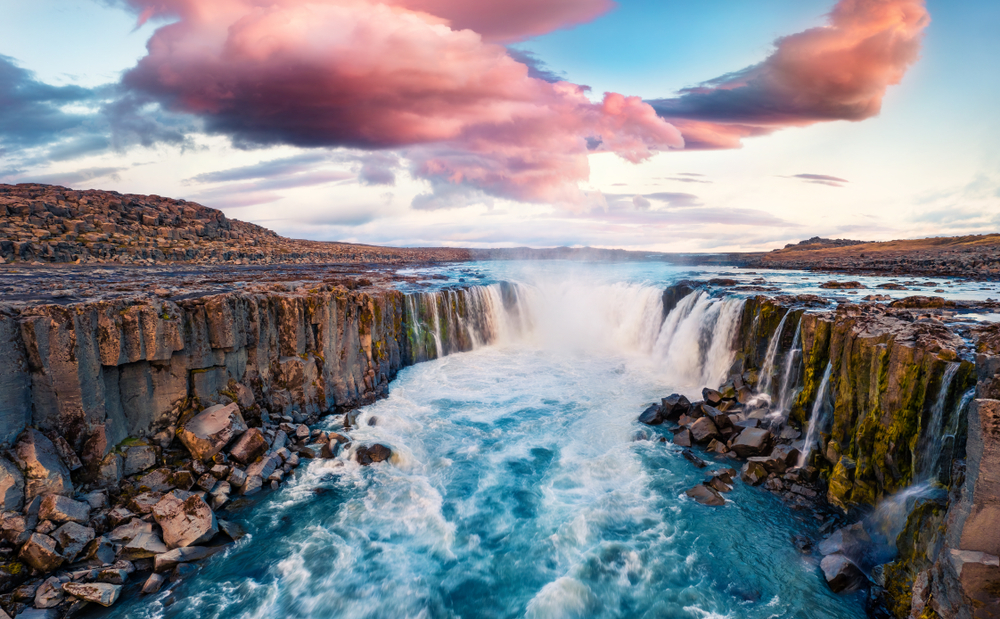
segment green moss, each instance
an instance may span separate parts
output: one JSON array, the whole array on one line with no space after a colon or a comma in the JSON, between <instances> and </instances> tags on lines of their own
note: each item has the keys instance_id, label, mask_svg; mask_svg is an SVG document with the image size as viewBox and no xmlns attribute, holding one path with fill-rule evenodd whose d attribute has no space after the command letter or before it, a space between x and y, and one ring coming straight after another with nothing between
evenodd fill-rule
<instances>
[{"instance_id":1,"label":"green moss","mask_svg":"<svg viewBox=\"0 0 1000 619\"><path fill-rule=\"evenodd\" d=\"M885 603L889 610L896 618L903 619L909 617L911 608L913 584L919 573L930 568L934 561L934 556L928 556L929 551L933 555L938 545L947 505L944 501L924 500L916 505L909 515L906 525L895 542L899 553L897 560L885 566ZM920 614L921 618L926 616L933 617L937 615Z\"/></svg>"}]
</instances>

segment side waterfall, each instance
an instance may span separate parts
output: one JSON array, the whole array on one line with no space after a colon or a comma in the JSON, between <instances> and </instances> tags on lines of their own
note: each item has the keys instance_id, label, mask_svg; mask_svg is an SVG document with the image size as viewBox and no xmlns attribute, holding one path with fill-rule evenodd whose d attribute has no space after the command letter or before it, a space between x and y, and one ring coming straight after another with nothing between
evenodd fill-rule
<instances>
[{"instance_id":1,"label":"side waterfall","mask_svg":"<svg viewBox=\"0 0 1000 619\"><path fill-rule=\"evenodd\" d=\"M760 374L760 383L757 391L764 395L770 397L770 390L773 380L773 375L775 370L774 366L784 327L791 310L785 312L774 333L770 340L766 353L765 358Z\"/></svg>"},{"instance_id":2,"label":"side waterfall","mask_svg":"<svg viewBox=\"0 0 1000 619\"><path fill-rule=\"evenodd\" d=\"M783 378L778 395L778 405L777 414L781 416L783 420L787 418L793 398L798 394L795 388L797 377L792 375L801 366L798 362L802 353L801 342L801 333L802 317L800 316L793 338L791 347L785 357Z\"/></svg>"},{"instance_id":3,"label":"side waterfall","mask_svg":"<svg viewBox=\"0 0 1000 619\"><path fill-rule=\"evenodd\" d=\"M924 437L920 447L918 471L916 477L921 480L936 479L939 475L940 462L944 439L945 410L949 393L956 374L960 366L960 363L949 363L944 372L938 395L931 410L931 414Z\"/></svg>"},{"instance_id":4,"label":"side waterfall","mask_svg":"<svg viewBox=\"0 0 1000 619\"><path fill-rule=\"evenodd\" d=\"M825 420L823 413L823 407L827 390L832 372L832 364L828 363L821 382L811 413L806 437L800 454L799 467L804 467L808 461L808 458L811 453L819 431L821 426Z\"/></svg>"}]
</instances>

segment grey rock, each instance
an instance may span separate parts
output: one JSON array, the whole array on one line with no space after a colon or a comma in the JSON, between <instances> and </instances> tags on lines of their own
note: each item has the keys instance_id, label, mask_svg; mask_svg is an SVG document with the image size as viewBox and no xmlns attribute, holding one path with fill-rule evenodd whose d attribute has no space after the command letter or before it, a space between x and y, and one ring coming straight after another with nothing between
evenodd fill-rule
<instances>
[{"instance_id":1,"label":"grey rock","mask_svg":"<svg viewBox=\"0 0 1000 619\"><path fill-rule=\"evenodd\" d=\"M119 597L123 586L103 583L90 583L86 584L76 583L65 583L62 588L66 593L82 600L108 607L115 603Z\"/></svg>"},{"instance_id":2,"label":"grey rock","mask_svg":"<svg viewBox=\"0 0 1000 619\"><path fill-rule=\"evenodd\" d=\"M202 546L189 546L191 547L177 548L156 556L154 566L155 572L166 572L174 569L178 564L199 561L225 550L225 546L206 547Z\"/></svg>"},{"instance_id":3,"label":"grey rock","mask_svg":"<svg viewBox=\"0 0 1000 619\"><path fill-rule=\"evenodd\" d=\"M73 491L69 470L61 460L52 441L42 433L32 428L28 428L21 435L14 447L14 454L18 465L25 475L25 499L29 501L34 497L47 494L71 495Z\"/></svg>"},{"instance_id":4,"label":"grey rock","mask_svg":"<svg viewBox=\"0 0 1000 619\"><path fill-rule=\"evenodd\" d=\"M57 541L61 553L67 561L72 563L76 558L95 537L95 533L94 529L83 526L75 522L67 522L57 529L51 536Z\"/></svg>"},{"instance_id":5,"label":"grey rock","mask_svg":"<svg viewBox=\"0 0 1000 619\"><path fill-rule=\"evenodd\" d=\"M248 478L242 488L242 494L245 496L251 496L261 491L263 484L263 477L256 475Z\"/></svg>"},{"instance_id":6,"label":"grey rock","mask_svg":"<svg viewBox=\"0 0 1000 619\"><path fill-rule=\"evenodd\" d=\"M24 504L24 492L25 486L24 477L14 464L4 458L0 457L0 511L17 511L21 510Z\"/></svg>"},{"instance_id":7,"label":"grey rock","mask_svg":"<svg viewBox=\"0 0 1000 619\"><path fill-rule=\"evenodd\" d=\"M129 560L146 559L151 558L168 550L167 546L164 543L158 536L152 533L140 533L127 543L122 550L119 557Z\"/></svg>"},{"instance_id":8,"label":"grey rock","mask_svg":"<svg viewBox=\"0 0 1000 619\"><path fill-rule=\"evenodd\" d=\"M90 515L90 507L88 503L74 500L65 496L49 494L43 497L39 510L39 519L48 520L56 523L71 522L83 523L89 521Z\"/></svg>"},{"instance_id":9,"label":"grey rock","mask_svg":"<svg viewBox=\"0 0 1000 619\"><path fill-rule=\"evenodd\" d=\"M167 576L159 573L152 573L142 587L142 593L147 595L154 594L160 591L160 590L167 580Z\"/></svg>"},{"instance_id":10,"label":"grey rock","mask_svg":"<svg viewBox=\"0 0 1000 619\"><path fill-rule=\"evenodd\" d=\"M745 483L756 486L762 483L767 477L768 473L761 463L752 461L748 461L742 468L740 477Z\"/></svg>"},{"instance_id":11,"label":"grey rock","mask_svg":"<svg viewBox=\"0 0 1000 619\"><path fill-rule=\"evenodd\" d=\"M247 426L236 403L225 405L216 405L206 409L188 421L180 430L178 437L187 448L195 459L204 461L219 453L234 438L247 431Z\"/></svg>"},{"instance_id":12,"label":"grey rock","mask_svg":"<svg viewBox=\"0 0 1000 619\"><path fill-rule=\"evenodd\" d=\"M106 490L96 490L82 496L83 500L90 506L91 510L101 510L108 506L108 496Z\"/></svg>"},{"instance_id":13,"label":"grey rock","mask_svg":"<svg viewBox=\"0 0 1000 619\"><path fill-rule=\"evenodd\" d=\"M820 565L828 584L835 593L855 590L865 583L866 578L861 570L843 554L833 554L824 557Z\"/></svg>"},{"instance_id":14,"label":"grey rock","mask_svg":"<svg viewBox=\"0 0 1000 619\"><path fill-rule=\"evenodd\" d=\"M156 448L149 446L134 446L127 449L124 461L124 468L123 472L125 476L133 475L147 470L155 466L157 458L157 452Z\"/></svg>"},{"instance_id":15,"label":"grey rock","mask_svg":"<svg viewBox=\"0 0 1000 619\"><path fill-rule=\"evenodd\" d=\"M725 499L714 489L704 484L700 484L686 491L687 496L704 505L715 506L720 506L725 504Z\"/></svg>"},{"instance_id":16,"label":"grey rock","mask_svg":"<svg viewBox=\"0 0 1000 619\"><path fill-rule=\"evenodd\" d=\"M732 445L732 449L739 457L743 458L761 455L766 452L770 445L771 439L771 435L768 430L760 428L745 428L739 435Z\"/></svg>"},{"instance_id":17,"label":"grey rock","mask_svg":"<svg viewBox=\"0 0 1000 619\"><path fill-rule=\"evenodd\" d=\"M98 582L116 585L122 585L126 583L129 577L130 572L124 568L110 567L99 571L96 578Z\"/></svg>"},{"instance_id":18,"label":"grey rock","mask_svg":"<svg viewBox=\"0 0 1000 619\"><path fill-rule=\"evenodd\" d=\"M65 595L62 589L60 580L55 577L50 577L44 581L36 590L34 604L36 608L43 609L54 608L63 602Z\"/></svg>"},{"instance_id":19,"label":"grey rock","mask_svg":"<svg viewBox=\"0 0 1000 619\"><path fill-rule=\"evenodd\" d=\"M234 466L228 475L227 480L233 487L240 488L244 485L247 479L246 471Z\"/></svg>"},{"instance_id":20,"label":"grey rock","mask_svg":"<svg viewBox=\"0 0 1000 619\"><path fill-rule=\"evenodd\" d=\"M135 513L143 515L151 513L153 509L162 499L164 494L157 492L143 492L131 498L128 503L128 509Z\"/></svg>"},{"instance_id":21,"label":"grey rock","mask_svg":"<svg viewBox=\"0 0 1000 619\"><path fill-rule=\"evenodd\" d=\"M136 518L127 523L117 527L108 534L109 540L118 544L126 543L130 541L140 534L153 532L153 524Z\"/></svg>"},{"instance_id":22,"label":"grey rock","mask_svg":"<svg viewBox=\"0 0 1000 619\"><path fill-rule=\"evenodd\" d=\"M78 470L84 466L72 448L62 436L50 432L48 435L54 446L58 455L70 472Z\"/></svg>"},{"instance_id":23,"label":"grey rock","mask_svg":"<svg viewBox=\"0 0 1000 619\"><path fill-rule=\"evenodd\" d=\"M219 519L218 522L220 531L234 541L238 541L247 535L244 530L239 524L229 521Z\"/></svg>"},{"instance_id":24,"label":"grey rock","mask_svg":"<svg viewBox=\"0 0 1000 619\"><path fill-rule=\"evenodd\" d=\"M105 536L101 536L94 539L85 547L79 558L94 563L101 565L111 564L115 558L115 549L109 538Z\"/></svg>"},{"instance_id":25,"label":"grey rock","mask_svg":"<svg viewBox=\"0 0 1000 619\"><path fill-rule=\"evenodd\" d=\"M97 476L97 481L100 486L107 488L117 488L120 484L123 477L124 465L122 457L116 453L109 453L101 460Z\"/></svg>"}]
</instances>

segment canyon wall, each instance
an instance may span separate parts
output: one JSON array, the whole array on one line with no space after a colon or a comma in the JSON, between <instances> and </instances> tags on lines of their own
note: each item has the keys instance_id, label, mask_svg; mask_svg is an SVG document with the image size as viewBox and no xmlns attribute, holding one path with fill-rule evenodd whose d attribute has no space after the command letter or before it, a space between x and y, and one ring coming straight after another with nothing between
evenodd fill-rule
<instances>
[{"instance_id":1,"label":"canyon wall","mask_svg":"<svg viewBox=\"0 0 1000 619\"><path fill-rule=\"evenodd\" d=\"M911 496L906 524L896 540L897 559L876 569L871 576L885 609L894 617L999 617L1000 568L997 559L1000 549L1000 401L1000 357L991 339L996 328L966 331L963 337L924 308L843 304L833 310L821 299L805 297L753 297L746 302L737 341L737 364L758 372L767 366L767 353L773 348L772 358L794 360L792 371L773 363L771 385L780 385L792 375L787 394L771 393L788 399L787 422L804 432L815 415L819 444L809 461L827 481L827 501L860 519L894 497ZM829 368L829 382L819 406L822 378Z\"/></svg>"}]
</instances>

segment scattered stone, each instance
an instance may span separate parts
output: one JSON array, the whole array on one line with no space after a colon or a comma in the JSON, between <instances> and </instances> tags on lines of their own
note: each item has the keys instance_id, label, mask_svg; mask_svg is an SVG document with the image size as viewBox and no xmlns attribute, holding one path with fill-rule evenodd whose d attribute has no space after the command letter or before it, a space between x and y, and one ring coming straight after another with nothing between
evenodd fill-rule
<instances>
[{"instance_id":1,"label":"scattered stone","mask_svg":"<svg viewBox=\"0 0 1000 619\"><path fill-rule=\"evenodd\" d=\"M143 515L151 513L153 509L162 499L164 495L159 492L144 492L130 499L128 503L128 507L132 512Z\"/></svg>"},{"instance_id":2,"label":"scattered stone","mask_svg":"<svg viewBox=\"0 0 1000 619\"><path fill-rule=\"evenodd\" d=\"M715 506L720 506L725 504L725 500L718 491L704 484L700 484L686 491L687 496L704 505Z\"/></svg>"},{"instance_id":3,"label":"scattered stone","mask_svg":"<svg viewBox=\"0 0 1000 619\"><path fill-rule=\"evenodd\" d=\"M843 554L834 554L824 557L820 565L825 578L832 591L836 593L855 590L864 584L866 578L861 570Z\"/></svg>"},{"instance_id":4,"label":"scattered stone","mask_svg":"<svg viewBox=\"0 0 1000 619\"><path fill-rule=\"evenodd\" d=\"M152 573L142 587L142 593L148 595L158 593L167 579L167 576L159 573Z\"/></svg>"},{"instance_id":5,"label":"scattered stone","mask_svg":"<svg viewBox=\"0 0 1000 619\"><path fill-rule=\"evenodd\" d=\"M125 545L120 555L123 558L129 560L146 559L151 558L168 551L167 547L161 539L153 533L146 533L144 532L137 535Z\"/></svg>"},{"instance_id":6,"label":"scattered stone","mask_svg":"<svg viewBox=\"0 0 1000 619\"><path fill-rule=\"evenodd\" d=\"M42 572L52 572L66 561L58 552L56 548L56 541L51 537L37 533L32 533L21 549L19 557L23 562Z\"/></svg>"},{"instance_id":7,"label":"scattered stone","mask_svg":"<svg viewBox=\"0 0 1000 619\"><path fill-rule=\"evenodd\" d=\"M163 540L171 548L185 547L207 542L219 532L215 515L206 502L199 496L193 495L184 500L172 493L165 496L153 509L154 518L163 530Z\"/></svg>"},{"instance_id":8,"label":"scattered stone","mask_svg":"<svg viewBox=\"0 0 1000 619\"><path fill-rule=\"evenodd\" d=\"M243 487L247 479L247 476L245 472L237 467L233 467L226 480L234 487L240 488Z\"/></svg>"},{"instance_id":9,"label":"scattered stone","mask_svg":"<svg viewBox=\"0 0 1000 619\"><path fill-rule=\"evenodd\" d=\"M714 407L722 403L723 397L719 391L713 389L705 388L702 391L703 400L709 405Z\"/></svg>"},{"instance_id":10,"label":"scattered stone","mask_svg":"<svg viewBox=\"0 0 1000 619\"><path fill-rule=\"evenodd\" d=\"M219 519L218 522L220 532L224 534L234 541L237 541L246 536L246 533L239 524L229 521Z\"/></svg>"},{"instance_id":11,"label":"scattered stone","mask_svg":"<svg viewBox=\"0 0 1000 619\"><path fill-rule=\"evenodd\" d=\"M80 556L83 560L96 562L101 565L105 565L114 561L116 553L114 547L109 538L105 536L101 536L92 540L84 549Z\"/></svg>"},{"instance_id":12,"label":"scattered stone","mask_svg":"<svg viewBox=\"0 0 1000 619\"><path fill-rule=\"evenodd\" d=\"M122 587L119 585L115 585L103 583L91 583L87 584L73 583L65 583L62 587L64 591L68 594L88 602L95 603L107 607L111 606L117 600L120 595Z\"/></svg>"},{"instance_id":13,"label":"scattered stone","mask_svg":"<svg viewBox=\"0 0 1000 619\"><path fill-rule=\"evenodd\" d=\"M375 444L368 447L359 447L356 453L356 458L359 464L366 466L375 463L386 461L391 457L392 453L390 449L384 445L380 444Z\"/></svg>"},{"instance_id":14,"label":"scattered stone","mask_svg":"<svg viewBox=\"0 0 1000 619\"><path fill-rule=\"evenodd\" d=\"M707 467L707 463L696 455L689 449L683 449L682 452L682 456L693 464L699 468L703 468Z\"/></svg>"},{"instance_id":15,"label":"scattered stone","mask_svg":"<svg viewBox=\"0 0 1000 619\"><path fill-rule=\"evenodd\" d=\"M649 425L658 425L662 424L664 420L662 414L662 407L654 404L649 406L638 418L639 422Z\"/></svg>"},{"instance_id":16,"label":"scattered stone","mask_svg":"<svg viewBox=\"0 0 1000 619\"><path fill-rule=\"evenodd\" d=\"M68 562L72 563L76 558L95 537L95 533L94 529L83 526L75 522L67 522L57 529L51 536L58 542L61 553Z\"/></svg>"},{"instance_id":17,"label":"scattered stone","mask_svg":"<svg viewBox=\"0 0 1000 619\"><path fill-rule=\"evenodd\" d=\"M230 457L237 462L247 465L255 461L266 453L268 449L268 445L266 440L260 430L256 428L251 428L242 434L230 450Z\"/></svg>"},{"instance_id":18,"label":"scattered stone","mask_svg":"<svg viewBox=\"0 0 1000 619\"><path fill-rule=\"evenodd\" d=\"M732 445L732 449L739 457L744 458L760 455L766 451L770 445L771 437L769 430L759 428L745 428L739 435L736 440Z\"/></svg>"},{"instance_id":19,"label":"scattered stone","mask_svg":"<svg viewBox=\"0 0 1000 619\"><path fill-rule=\"evenodd\" d=\"M694 444L692 434L688 428L680 428L679 431L675 432L673 436L673 443L682 447L690 447Z\"/></svg>"},{"instance_id":20,"label":"scattered stone","mask_svg":"<svg viewBox=\"0 0 1000 619\"><path fill-rule=\"evenodd\" d=\"M185 423L177 436L196 460L204 461L219 453L233 438L247 431L247 426L236 403L231 403L227 405L218 404L206 409Z\"/></svg>"},{"instance_id":21,"label":"scattered stone","mask_svg":"<svg viewBox=\"0 0 1000 619\"><path fill-rule=\"evenodd\" d=\"M50 577L44 581L37 587L34 598L34 604L36 608L43 609L53 608L62 603L65 598L65 594L63 590L61 581L56 577Z\"/></svg>"},{"instance_id":22,"label":"scattered stone","mask_svg":"<svg viewBox=\"0 0 1000 619\"><path fill-rule=\"evenodd\" d=\"M157 458L157 452L156 448L149 446L134 446L127 449L124 461L124 468L123 472L125 476L133 475L147 470L155 466Z\"/></svg>"},{"instance_id":23,"label":"scattered stone","mask_svg":"<svg viewBox=\"0 0 1000 619\"><path fill-rule=\"evenodd\" d=\"M721 436L715 424L712 419L706 416L698 419L693 423L689 427L694 442L699 443L705 443L713 439Z\"/></svg>"},{"instance_id":24,"label":"scattered stone","mask_svg":"<svg viewBox=\"0 0 1000 619\"><path fill-rule=\"evenodd\" d=\"M189 546L191 547L177 548L160 555L155 558L154 569L157 572L166 572L174 569L177 565L188 562L199 561L215 554L225 549L225 546L208 547L198 546Z\"/></svg>"},{"instance_id":25,"label":"scattered stone","mask_svg":"<svg viewBox=\"0 0 1000 619\"><path fill-rule=\"evenodd\" d=\"M755 486L760 484L767 478L768 474L766 470L760 462L748 461L742 468L740 478L746 483Z\"/></svg>"}]
</instances>

